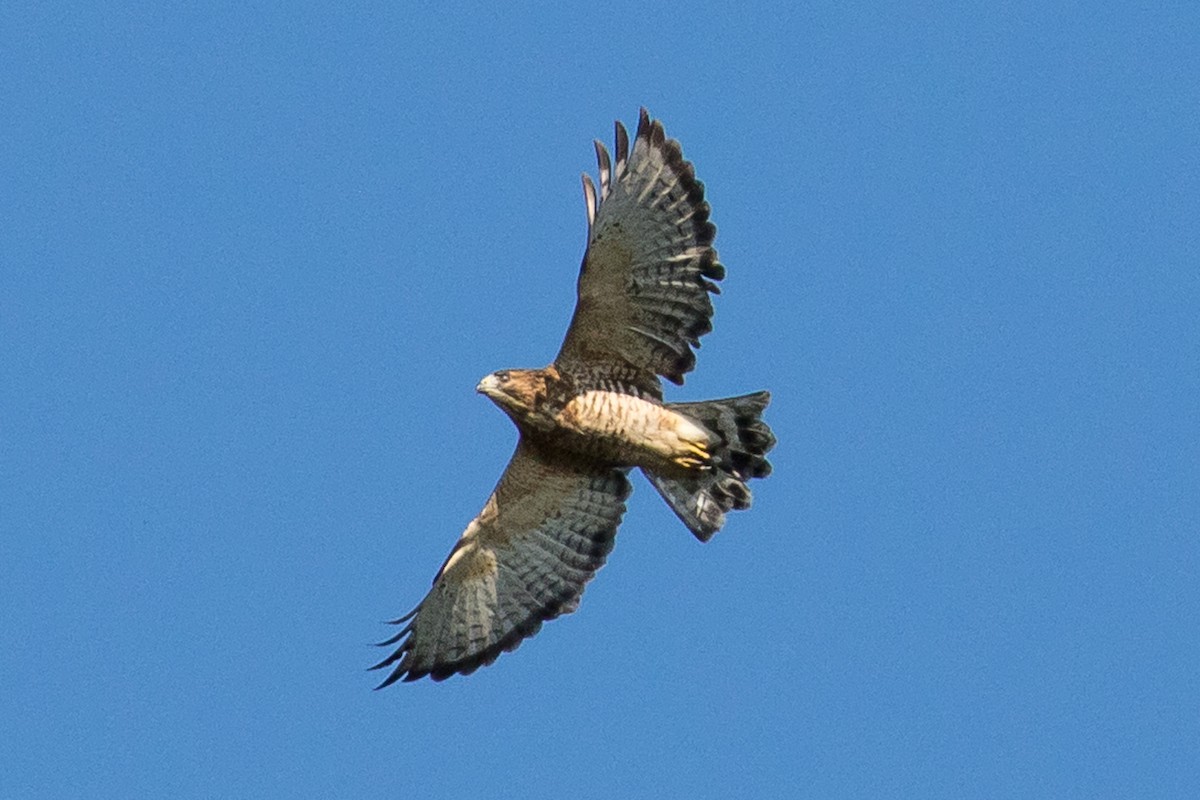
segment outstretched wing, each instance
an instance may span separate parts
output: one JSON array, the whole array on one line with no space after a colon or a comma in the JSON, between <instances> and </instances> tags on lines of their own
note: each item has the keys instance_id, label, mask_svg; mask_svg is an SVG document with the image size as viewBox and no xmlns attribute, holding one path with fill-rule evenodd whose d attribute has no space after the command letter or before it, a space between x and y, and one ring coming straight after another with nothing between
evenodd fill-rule
<instances>
[{"instance_id":1,"label":"outstretched wing","mask_svg":"<svg viewBox=\"0 0 1200 800\"><path fill-rule=\"evenodd\" d=\"M396 665L379 689L401 679L409 681L428 675L436 682L456 673L469 674L536 633L544 621L575 610L586 583L604 563L612 547L631 487L623 470L589 468L543 452L523 439L482 512L470 523L435 578L432 589L416 609L394 623L408 625L381 645L399 645L395 651L372 669Z\"/></svg>"},{"instance_id":2,"label":"outstretched wing","mask_svg":"<svg viewBox=\"0 0 1200 800\"><path fill-rule=\"evenodd\" d=\"M616 166L600 141L595 142L601 176L599 197L588 174L583 179L589 226L589 239L578 282L576 311L555 364L566 372L610 378L661 395L660 375L680 385L684 374L693 368L700 337L711 330L712 305L708 294L720 292L715 283L725 276L712 244L715 234L702 183L696 179L692 164L683 159L679 142L666 138L663 127L642 109L631 153L625 127L616 122Z\"/></svg>"}]
</instances>

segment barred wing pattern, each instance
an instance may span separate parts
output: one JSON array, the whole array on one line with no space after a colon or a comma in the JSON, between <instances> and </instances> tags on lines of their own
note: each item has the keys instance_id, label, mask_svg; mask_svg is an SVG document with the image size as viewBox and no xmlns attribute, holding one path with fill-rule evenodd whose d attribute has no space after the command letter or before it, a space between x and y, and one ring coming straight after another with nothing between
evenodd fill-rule
<instances>
[{"instance_id":1,"label":"barred wing pattern","mask_svg":"<svg viewBox=\"0 0 1200 800\"><path fill-rule=\"evenodd\" d=\"M590 235L578 282L576 310L555 365L566 373L610 378L662 396L658 375L682 385L684 374L693 369L699 338L711 330L712 304L708 294L720 292L715 282L725 277L712 244L716 228L709 220L710 209L691 163L683 159L679 142L666 138L663 126L643 109L631 151L626 129L617 121L615 167L602 143L596 142L600 181L599 196L589 175L583 176Z\"/></svg>"},{"instance_id":2,"label":"barred wing pattern","mask_svg":"<svg viewBox=\"0 0 1200 800\"><path fill-rule=\"evenodd\" d=\"M623 470L588 467L542 451L523 439L482 512L468 526L437 575L430 592L415 610L393 623L407 625L380 646L398 645L396 651L371 669L396 665L378 689L400 680L411 681L427 675L437 682L456 673L468 674L494 661L503 652L516 649L522 640L538 632L543 622L576 610L582 591L610 553L631 487Z\"/></svg>"}]
</instances>

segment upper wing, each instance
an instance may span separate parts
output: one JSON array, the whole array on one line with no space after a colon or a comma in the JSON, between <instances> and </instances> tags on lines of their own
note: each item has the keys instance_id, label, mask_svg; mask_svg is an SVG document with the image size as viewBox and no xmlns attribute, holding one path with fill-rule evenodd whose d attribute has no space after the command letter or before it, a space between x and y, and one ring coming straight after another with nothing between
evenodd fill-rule
<instances>
[{"instance_id":1,"label":"upper wing","mask_svg":"<svg viewBox=\"0 0 1200 800\"><path fill-rule=\"evenodd\" d=\"M603 144L596 142L600 173L600 198L587 174L583 178L589 225L589 239L578 282L576 311L555 364L567 372L588 372L630 382L661 395L657 374L681 385L684 374L694 367L699 337L711 330L712 305L708 294L720 292L715 283L725 276L712 244L715 234L702 183L695 178L693 165L683 159L679 142L666 138L661 122L651 120L643 107L631 154L626 129L617 121L615 169Z\"/></svg>"},{"instance_id":2,"label":"upper wing","mask_svg":"<svg viewBox=\"0 0 1200 800\"><path fill-rule=\"evenodd\" d=\"M408 625L382 645L400 645L373 670L398 663L379 689L400 679L411 681L429 674L436 682L456 673L469 674L537 632L544 621L575 610L586 583L604 563L612 547L631 486L622 470L588 468L545 455L523 439L482 512L470 523L435 578L432 589L416 609L394 623Z\"/></svg>"}]
</instances>

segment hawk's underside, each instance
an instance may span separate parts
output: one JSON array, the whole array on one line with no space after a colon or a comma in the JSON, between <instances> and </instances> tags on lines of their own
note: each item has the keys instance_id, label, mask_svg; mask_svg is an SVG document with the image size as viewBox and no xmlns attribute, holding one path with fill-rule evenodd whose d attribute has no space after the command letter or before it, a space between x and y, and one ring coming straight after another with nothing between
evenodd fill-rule
<instances>
[{"instance_id":1,"label":"hawk's underside","mask_svg":"<svg viewBox=\"0 0 1200 800\"><path fill-rule=\"evenodd\" d=\"M418 607L395 623L405 626L382 645L397 645L393 653L373 668L395 666L381 686L428 675L437 681L456 673L469 674L538 631L544 621L575 610L584 588L610 553L631 487L626 473L639 467L694 534L705 542L722 526L726 512L750 507L749 480L770 473L765 456L776 440L760 415L770 399L766 392L698 403L663 403L660 376L679 384L694 365L699 338L711 330L711 299L725 273L711 244L715 235L703 189L678 145L643 108L632 146L623 125L616 123L616 162L598 141L600 192L584 174L589 236L579 278L576 310L559 353L552 365L540 370L504 370L485 377L478 388L511 417L520 433L516 451L481 513L467 526Z\"/></svg>"}]
</instances>

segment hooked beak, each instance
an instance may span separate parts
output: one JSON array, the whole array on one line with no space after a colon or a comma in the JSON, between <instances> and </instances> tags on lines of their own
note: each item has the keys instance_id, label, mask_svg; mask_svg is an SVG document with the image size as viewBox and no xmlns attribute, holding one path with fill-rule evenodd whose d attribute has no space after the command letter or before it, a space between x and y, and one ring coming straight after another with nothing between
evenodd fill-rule
<instances>
[{"instance_id":1,"label":"hooked beak","mask_svg":"<svg viewBox=\"0 0 1200 800\"><path fill-rule=\"evenodd\" d=\"M489 374L482 379L477 385L476 390L479 393L491 396L495 393L498 387L496 379L494 375Z\"/></svg>"}]
</instances>

